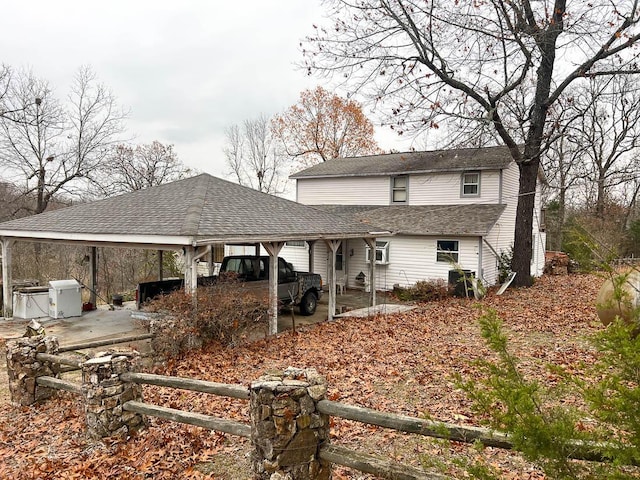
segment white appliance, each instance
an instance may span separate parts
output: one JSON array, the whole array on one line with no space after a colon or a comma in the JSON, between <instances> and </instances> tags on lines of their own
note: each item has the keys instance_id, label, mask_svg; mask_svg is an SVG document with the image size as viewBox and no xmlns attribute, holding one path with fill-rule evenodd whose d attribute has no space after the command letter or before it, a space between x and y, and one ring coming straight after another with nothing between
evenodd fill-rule
<instances>
[{"instance_id":1,"label":"white appliance","mask_svg":"<svg viewBox=\"0 0 640 480\"><path fill-rule=\"evenodd\" d=\"M13 292L13 315L15 318L30 319L45 317L49 316L49 291L47 287L24 287Z\"/></svg>"},{"instance_id":2,"label":"white appliance","mask_svg":"<svg viewBox=\"0 0 640 480\"><path fill-rule=\"evenodd\" d=\"M55 280L49 282L48 299L49 304L48 307L49 316L56 319L81 316L82 307L81 290L81 284L75 280Z\"/></svg>"}]
</instances>

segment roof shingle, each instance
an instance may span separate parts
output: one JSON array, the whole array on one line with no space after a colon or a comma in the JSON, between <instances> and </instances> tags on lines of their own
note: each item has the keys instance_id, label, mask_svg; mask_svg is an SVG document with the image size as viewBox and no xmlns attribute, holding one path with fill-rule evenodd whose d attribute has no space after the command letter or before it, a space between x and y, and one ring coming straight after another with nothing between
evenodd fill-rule
<instances>
[{"instance_id":1,"label":"roof shingle","mask_svg":"<svg viewBox=\"0 0 640 480\"><path fill-rule=\"evenodd\" d=\"M320 205L315 207L325 211L344 216L354 221L358 221L372 226L377 230L388 230L395 234L418 235L486 236L495 224L506 207L504 204L472 204L470 205L430 205L416 206L394 205L390 206L328 205Z\"/></svg>"},{"instance_id":2,"label":"roof shingle","mask_svg":"<svg viewBox=\"0 0 640 480\"><path fill-rule=\"evenodd\" d=\"M126 194L6 222L0 224L0 234L14 231L35 232L58 232L63 239L65 234L188 236L197 239L245 238L249 239L272 238L278 236L289 238L307 238L327 236L367 234L368 227L314 208L267 194L205 174Z\"/></svg>"},{"instance_id":3,"label":"roof shingle","mask_svg":"<svg viewBox=\"0 0 640 480\"><path fill-rule=\"evenodd\" d=\"M434 172L497 169L504 169L513 161L507 147L503 146L495 147L471 148L464 149L410 152L335 159L321 163L291 175L293 179L347 176L360 176L389 175L409 173L425 173Z\"/></svg>"}]
</instances>

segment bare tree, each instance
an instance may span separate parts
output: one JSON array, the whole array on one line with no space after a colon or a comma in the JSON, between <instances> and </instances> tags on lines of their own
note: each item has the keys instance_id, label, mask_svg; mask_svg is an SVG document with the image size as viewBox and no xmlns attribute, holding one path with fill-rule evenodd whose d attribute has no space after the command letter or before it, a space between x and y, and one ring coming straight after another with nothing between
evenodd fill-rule
<instances>
[{"instance_id":1,"label":"bare tree","mask_svg":"<svg viewBox=\"0 0 640 480\"><path fill-rule=\"evenodd\" d=\"M271 133L270 120L262 115L255 119L245 121L242 126L234 125L226 129L226 144L223 150L232 176L242 185L248 186L259 191L272 194L281 194L284 190L287 178L286 165L286 158L278 152L275 140Z\"/></svg>"},{"instance_id":2,"label":"bare tree","mask_svg":"<svg viewBox=\"0 0 640 480\"><path fill-rule=\"evenodd\" d=\"M12 115L0 118L0 162L5 168L6 175L15 185L20 185L24 195L29 196L35 194L35 204L30 209L32 213L40 213L46 210L52 199L63 192L67 195L78 194L88 181L98 181L93 175L124 128L122 123L127 114L118 108L115 98L103 85L99 84L90 69L82 67L76 76L69 97L70 109L66 110L55 97L47 82L36 77L29 71L11 77L3 102Z\"/></svg>"},{"instance_id":3,"label":"bare tree","mask_svg":"<svg viewBox=\"0 0 640 480\"><path fill-rule=\"evenodd\" d=\"M23 72L12 79L4 98L5 104L13 114L8 118L3 116L1 123L2 133L0 159L14 184L22 186L22 193L27 197L35 196L35 205L28 207L31 213L40 213L45 210L51 197L55 192L50 191L58 184L55 173L61 169L66 157L63 136L65 115L62 107L54 96L47 82L37 78L30 72ZM58 151L61 155L56 158Z\"/></svg>"},{"instance_id":4,"label":"bare tree","mask_svg":"<svg viewBox=\"0 0 640 480\"><path fill-rule=\"evenodd\" d=\"M595 213L598 218L603 219L607 197L611 198L616 188L636 178L640 173L637 157L640 152L640 83L633 77L593 78L584 89L577 92L573 108L584 112L576 129L575 141L584 146L583 159L587 165L587 178L595 188Z\"/></svg>"},{"instance_id":5,"label":"bare tree","mask_svg":"<svg viewBox=\"0 0 640 480\"><path fill-rule=\"evenodd\" d=\"M546 139L554 128L548 118L549 110L574 83L589 77L639 73L633 48L640 38L638 0L580 2L563 0L491 0L480 2L397 0L331 0L330 18L335 19L331 26L318 29L304 46L309 72L339 73L349 85L366 92L393 118L399 131L433 128L453 117L471 133L478 124L491 125L518 165L520 172L513 264L517 285L531 285L532 231L536 182Z\"/></svg>"},{"instance_id":6,"label":"bare tree","mask_svg":"<svg viewBox=\"0 0 640 480\"><path fill-rule=\"evenodd\" d=\"M117 145L110 154L108 160L104 162L101 169L105 174L106 180L102 182L102 190L105 194L110 195L134 191L174 181L191 175L192 171L180 161L172 145L166 145L154 140L152 143L134 146L123 144Z\"/></svg>"}]
</instances>

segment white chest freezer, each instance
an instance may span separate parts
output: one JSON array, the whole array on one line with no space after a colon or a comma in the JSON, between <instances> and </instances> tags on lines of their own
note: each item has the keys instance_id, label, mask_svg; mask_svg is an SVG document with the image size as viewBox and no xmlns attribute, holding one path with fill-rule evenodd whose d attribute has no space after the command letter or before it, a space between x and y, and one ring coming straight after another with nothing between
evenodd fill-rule
<instances>
[{"instance_id":1,"label":"white chest freezer","mask_svg":"<svg viewBox=\"0 0 640 480\"><path fill-rule=\"evenodd\" d=\"M49 304L49 295L47 287L24 287L13 292L13 315L15 318L30 319L45 317L49 316L48 308Z\"/></svg>"},{"instance_id":2,"label":"white chest freezer","mask_svg":"<svg viewBox=\"0 0 640 480\"><path fill-rule=\"evenodd\" d=\"M55 280L49 282L49 303L48 308L49 316L56 319L81 316L82 307L81 288L80 283L72 279L70 280Z\"/></svg>"}]
</instances>

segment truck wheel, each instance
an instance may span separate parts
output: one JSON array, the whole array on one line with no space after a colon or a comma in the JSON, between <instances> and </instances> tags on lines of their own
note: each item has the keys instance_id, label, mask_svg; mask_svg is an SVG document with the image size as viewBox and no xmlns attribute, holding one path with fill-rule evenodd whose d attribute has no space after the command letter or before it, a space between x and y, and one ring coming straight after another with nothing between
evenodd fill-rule
<instances>
[{"instance_id":1,"label":"truck wheel","mask_svg":"<svg viewBox=\"0 0 640 480\"><path fill-rule=\"evenodd\" d=\"M300 303L300 308L301 314L308 316L314 314L316 310L317 306L317 300L318 302L317 295L312 291L308 291L303 297Z\"/></svg>"}]
</instances>

